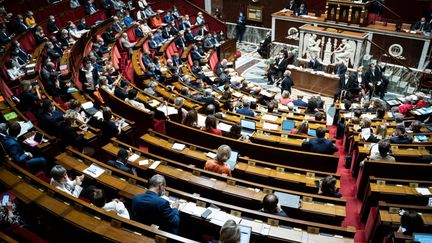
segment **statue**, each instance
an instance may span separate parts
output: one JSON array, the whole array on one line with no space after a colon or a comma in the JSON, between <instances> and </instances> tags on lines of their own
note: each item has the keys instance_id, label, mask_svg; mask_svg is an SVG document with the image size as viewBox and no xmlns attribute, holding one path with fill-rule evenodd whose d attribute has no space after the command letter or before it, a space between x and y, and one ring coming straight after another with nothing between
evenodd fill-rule
<instances>
[{"instance_id":1,"label":"statue","mask_svg":"<svg viewBox=\"0 0 432 243\"><path fill-rule=\"evenodd\" d=\"M336 63L342 60L343 61L348 65L350 57L351 57L352 53L351 47L347 40L348 39L342 39L342 41L341 43L335 51L334 49L333 55L334 53L335 61Z\"/></svg>"},{"instance_id":2,"label":"statue","mask_svg":"<svg viewBox=\"0 0 432 243\"><path fill-rule=\"evenodd\" d=\"M320 46L321 40L316 40L317 38L318 37L314 34L310 35L306 35L305 38L306 39L305 43L307 43L305 48L304 49L303 55L306 54L306 59L310 60L313 56L314 57L318 58L321 50ZM309 37L309 38L306 37L310 36Z\"/></svg>"}]
</instances>

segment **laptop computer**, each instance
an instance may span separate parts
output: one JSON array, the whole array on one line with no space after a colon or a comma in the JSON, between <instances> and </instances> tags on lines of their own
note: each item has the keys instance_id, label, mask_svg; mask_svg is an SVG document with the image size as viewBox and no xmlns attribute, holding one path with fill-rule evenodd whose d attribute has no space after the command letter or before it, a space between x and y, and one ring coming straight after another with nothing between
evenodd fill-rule
<instances>
[{"instance_id":1,"label":"laptop computer","mask_svg":"<svg viewBox=\"0 0 432 243\"><path fill-rule=\"evenodd\" d=\"M240 124L242 128L241 134L244 135L246 135L251 136L256 130L256 122L252 120L242 119L241 120Z\"/></svg>"},{"instance_id":2,"label":"laptop computer","mask_svg":"<svg viewBox=\"0 0 432 243\"><path fill-rule=\"evenodd\" d=\"M235 168L237 162L238 156L238 152L236 151L231 151L231 155L229 159L228 159L226 163L227 163L227 164L230 168L233 171Z\"/></svg>"},{"instance_id":3,"label":"laptop computer","mask_svg":"<svg viewBox=\"0 0 432 243\"><path fill-rule=\"evenodd\" d=\"M285 207L294 208L298 209L300 206L300 196L287 193L279 192L276 191L274 194L278 197L280 205Z\"/></svg>"},{"instance_id":4,"label":"laptop computer","mask_svg":"<svg viewBox=\"0 0 432 243\"><path fill-rule=\"evenodd\" d=\"M240 233L240 239L239 243L249 243L250 241L252 230L252 228L248 226L239 225Z\"/></svg>"},{"instance_id":5,"label":"laptop computer","mask_svg":"<svg viewBox=\"0 0 432 243\"><path fill-rule=\"evenodd\" d=\"M33 140L39 144L42 142L44 135L38 132L36 132L34 136L34 139Z\"/></svg>"},{"instance_id":6,"label":"laptop computer","mask_svg":"<svg viewBox=\"0 0 432 243\"><path fill-rule=\"evenodd\" d=\"M293 120L283 120L282 125L282 130L285 131L291 131L295 126L295 124Z\"/></svg>"},{"instance_id":7,"label":"laptop computer","mask_svg":"<svg viewBox=\"0 0 432 243\"><path fill-rule=\"evenodd\" d=\"M426 243L432 243L432 234L418 233L413 233L413 242Z\"/></svg>"},{"instance_id":8,"label":"laptop computer","mask_svg":"<svg viewBox=\"0 0 432 243\"><path fill-rule=\"evenodd\" d=\"M314 129L309 129L308 131L308 135L311 136L316 137L316 130Z\"/></svg>"}]
</instances>

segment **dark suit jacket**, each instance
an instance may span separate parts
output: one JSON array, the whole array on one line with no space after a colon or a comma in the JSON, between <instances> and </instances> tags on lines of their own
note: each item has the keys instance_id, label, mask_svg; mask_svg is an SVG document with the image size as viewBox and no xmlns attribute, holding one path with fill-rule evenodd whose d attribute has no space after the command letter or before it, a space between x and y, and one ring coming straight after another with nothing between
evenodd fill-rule
<instances>
[{"instance_id":1,"label":"dark suit jacket","mask_svg":"<svg viewBox=\"0 0 432 243\"><path fill-rule=\"evenodd\" d=\"M324 138L312 138L308 141L303 142L302 147L306 149L311 152L321 153L326 154L333 154L333 153L338 151L337 147L334 145L333 145L332 141Z\"/></svg>"},{"instance_id":2,"label":"dark suit jacket","mask_svg":"<svg viewBox=\"0 0 432 243\"><path fill-rule=\"evenodd\" d=\"M307 9L306 8L302 9L299 8L295 11L296 15L300 16L301 15L307 15L308 13Z\"/></svg>"},{"instance_id":3,"label":"dark suit jacket","mask_svg":"<svg viewBox=\"0 0 432 243\"><path fill-rule=\"evenodd\" d=\"M297 4L295 2L291 3L289 2L286 7L286 9L288 9L294 11L297 9Z\"/></svg>"},{"instance_id":4,"label":"dark suit jacket","mask_svg":"<svg viewBox=\"0 0 432 243\"><path fill-rule=\"evenodd\" d=\"M191 53L191 57L193 61L200 61L202 57L199 53L198 51L192 51Z\"/></svg>"},{"instance_id":5,"label":"dark suit jacket","mask_svg":"<svg viewBox=\"0 0 432 243\"><path fill-rule=\"evenodd\" d=\"M286 78L285 76L281 83L281 88L282 90L286 90L290 92L291 94L291 88L294 84L294 83L291 77L287 76Z\"/></svg>"},{"instance_id":6,"label":"dark suit jacket","mask_svg":"<svg viewBox=\"0 0 432 243\"><path fill-rule=\"evenodd\" d=\"M186 40L183 36L183 38L179 37L177 39L176 37L175 43L178 48L185 48L186 46L187 45Z\"/></svg>"},{"instance_id":7,"label":"dark suit jacket","mask_svg":"<svg viewBox=\"0 0 432 243\"><path fill-rule=\"evenodd\" d=\"M15 161L19 163L23 162L26 160L27 156L24 152L20 144L15 137L7 136L6 136L2 142L4 147L5 151L8 151L9 154L14 160Z\"/></svg>"},{"instance_id":8,"label":"dark suit jacket","mask_svg":"<svg viewBox=\"0 0 432 243\"><path fill-rule=\"evenodd\" d=\"M413 141L413 139L409 137L405 136L400 136L402 137L394 137L390 138L390 143L401 144L411 144Z\"/></svg>"},{"instance_id":9,"label":"dark suit jacket","mask_svg":"<svg viewBox=\"0 0 432 243\"><path fill-rule=\"evenodd\" d=\"M55 22L48 21L47 28L48 33L52 33L59 30L58 27L57 27Z\"/></svg>"},{"instance_id":10,"label":"dark suit jacket","mask_svg":"<svg viewBox=\"0 0 432 243\"><path fill-rule=\"evenodd\" d=\"M334 73L338 75L343 75L345 74L347 70L347 66L344 64L336 64L334 68Z\"/></svg>"},{"instance_id":11,"label":"dark suit jacket","mask_svg":"<svg viewBox=\"0 0 432 243\"><path fill-rule=\"evenodd\" d=\"M137 195L132 199L132 211L133 219L148 225L155 224L159 226L163 230L167 230L173 233L177 233L179 228L180 220L179 213L178 209L170 207L169 202L162 198L158 196L155 192L148 190L146 193Z\"/></svg>"},{"instance_id":12,"label":"dark suit jacket","mask_svg":"<svg viewBox=\"0 0 432 243\"><path fill-rule=\"evenodd\" d=\"M377 67L374 72L371 71L373 70L369 68L367 72L365 74L365 81L367 86L369 82L375 85L377 84L377 82L381 80L381 75Z\"/></svg>"},{"instance_id":13,"label":"dark suit jacket","mask_svg":"<svg viewBox=\"0 0 432 243\"><path fill-rule=\"evenodd\" d=\"M308 68L310 68L314 70L315 71L320 71L321 69L321 65L319 61L317 60L313 61L315 60L310 60L308 63Z\"/></svg>"},{"instance_id":14,"label":"dark suit jacket","mask_svg":"<svg viewBox=\"0 0 432 243\"><path fill-rule=\"evenodd\" d=\"M132 169L128 167L123 163L119 161L110 160L106 163L109 165L128 173L133 174Z\"/></svg>"},{"instance_id":15,"label":"dark suit jacket","mask_svg":"<svg viewBox=\"0 0 432 243\"><path fill-rule=\"evenodd\" d=\"M420 22L416 22L413 27L413 31L414 30L429 32L431 30L431 26L426 22L423 24L419 21Z\"/></svg>"},{"instance_id":16,"label":"dark suit jacket","mask_svg":"<svg viewBox=\"0 0 432 243\"><path fill-rule=\"evenodd\" d=\"M50 113L45 112L41 114L40 119L39 117L38 123L39 127L46 132L51 135L57 136L59 131L59 122L64 119L63 118L63 113L57 110L54 111Z\"/></svg>"}]
</instances>

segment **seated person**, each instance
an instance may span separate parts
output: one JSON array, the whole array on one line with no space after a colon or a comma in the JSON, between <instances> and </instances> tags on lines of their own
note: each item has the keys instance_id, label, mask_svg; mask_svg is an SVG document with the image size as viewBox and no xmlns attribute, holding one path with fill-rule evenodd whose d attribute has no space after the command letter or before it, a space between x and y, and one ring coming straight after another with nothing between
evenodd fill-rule
<instances>
[{"instance_id":1,"label":"seated person","mask_svg":"<svg viewBox=\"0 0 432 243\"><path fill-rule=\"evenodd\" d=\"M188 111L184 120L183 119L183 124L190 127L195 128L199 128L198 121L198 114L196 110L192 109Z\"/></svg>"},{"instance_id":2,"label":"seated person","mask_svg":"<svg viewBox=\"0 0 432 243\"><path fill-rule=\"evenodd\" d=\"M402 125L397 125L395 129L395 133L394 133L393 137L390 138L390 143L399 144L411 144L413 141L414 140L410 137L406 136L406 131L404 126Z\"/></svg>"},{"instance_id":3,"label":"seated person","mask_svg":"<svg viewBox=\"0 0 432 243\"><path fill-rule=\"evenodd\" d=\"M423 128L424 124L421 122L417 120L416 120L412 122L410 127L411 127L412 132L415 133L419 133L423 132L420 130Z\"/></svg>"},{"instance_id":4,"label":"seated person","mask_svg":"<svg viewBox=\"0 0 432 243\"><path fill-rule=\"evenodd\" d=\"M145 111L148 112L150 112L151 111L147 109L144 104L136 100L137 95L137 91L134 89L130 89L128 93L128 97L124 100L132 106Z\"/></svg>"},{"instance_id":5,"label":"seated person","mask_svg":"<svg viewBox=\"0 0 432 243\"><path fill-rule=\"evenodd\" d=\"M309 121L305 120L296 128L294 128L289 132L292 134L307 135L308 133L309 128L308 126L308 122Z\"/></svg>"},{"instance_id":6,"label":"seated person","mask_svg":"<svg viewBox=\"0 0 432 243\"><path fill-rule=\"evenodd\" d=\"M157 83L153 81L152 81L150 82L149 82L147 86L148 86L148 87L144 89L144 93L145 92L153 96L158 96L155 90L156 86L157 88Z\"/></svg>"},{"instance_id":7,"label":"seated person","mask_svg":"<svg viewBox=\"0 0 432 243\"><path fill-rule=\"evenodd\" d=\"M248 99L244 99L243 102L243 108L238 109L237 108L236 113L248 116L253 116L251 117L255 116L255 114L250 108L251 103Z\"/></svg>"},{"instance_id":8,"label":"seated person","mask_svg":"<svg viewBox=\"0 0 432 243\"><path fill-rule=\"evenodd\" d=\"M308 106L308 103L304 101L303 100L303 96L301 95L297 95L297 99L292 101L295 106L299 106L306 107Z\"/></svg>"},{"instance_id":9,"label":"seated person","mask_svg":"<svg viewBox=\"0 0 432 243\"><path fill-rule=\"evenodd\" d=\"M263 202L263 208L259 211L266 213L272 214L280 216L287 217L287 215L282 209L280 203L279 205L279 200L277 196L273 194L267 194L263 199L262 204Z\"/></svg>"},{"instance_id":10,"label":"seated person","mask_svg":"<svg viewBox=\"0 0 432 243\"><path fill-rule=\"evenodd\" d=\"M286 105L294 100L291 98L290 97L290 92L288 90L284 90L282 93L280 98L279 99L279 103L283 105Z\"/></svg>"},{"instance_id":11,"label":"seated person","mask_svg":"<svg viewBox=\"0 0 432 243\"><path fill-rule=\"evenodd\" d=\"M94 154L94 149L88 146L89 145L84 137L85 131L83 130L77 125L78 113L72 110L67 110L63 117L65 117L63 121L59 123L59 137L65 145L69 145L79 149L83 153L90 156Z\"/></svg>"},{"instance_id":12,"label":"seated person","mask_svg":"<svg viewBox=\"0 0 432 243\"><path fill-rule=\"evenodd\" d=\"M77 198L78 198L83 188L81 186L82 182L84 179L84 175L78 176L77 175L74 181L70 180L66 170L63 166L59 165L55 165L51 170L51 179L50 184L54 186L58 189L67 193Z\"/></svg>"},{"instance_id":13,"label":"seated person","mask_svg":"<svg viewBox=\"0 0 432 243\"><path fill-rule=\"evenodd\" d=\"M400 220L401 226L400 224L399 232L403 232L404 235L411 235L415 232L423 232L424 228L424 222L422 216L418 213L412 210L408 210L410 211L405 211L403 215L401 216Z\"/></svg>"},{"instance_id":14,"label":"seated person","mask_svg":"<svg viewBox=\"0 0 432 243\"><path fill-rule=\"evenodd\" d=\"M18 136L21 132L21 125L17 122L12 122L9 126L8 130L8 134L2 139L2 143L4 150L8 152L9 156L13 159L15 163L19 164L20 166L27 165L29 166L31 171L34 172L38 171L40 169L46 169L47 160L43 157L35 157L29 152L24 151L19 141L17 140Z\"/></svg>"},{"instance_id":15,"label":"seated person","mask_svg":"<svg viewBox=\"0 0 432 243\"><path fill-rule=\"evenodd\" d=\"M308 12L306 8L305 9L305 5L303 2L297 10L295 10L295 15L298 16L304 15L308 15Z\"/></svg>"},{"instance_id":16,"label":"seated person","mask_svg":"<svg viewBox=\"0 0 432 243\"><path fill-rule=\"evenodd\" d=\"M320 71L321 69L321 64L318 59L314 56L308 63L308 66L307 67L314 70L315 71Z\"/></svg>"},{"instance_id":17,"label":"seated person","mask_svg":"<svg viewBox=\"0 0 432 243\"><path fill-rule=\"evenodd\" d=\"M214 98L212 93L213 93L211 89L205 89L204 92L205 93L201 96L197 96L196 99L197 101L205 103L204 104L204 106L209 106L207 105L211 104L215 106L215 110L218 111L220 107L220 105L218 101Z\"/></svg>"},{"instance_id":18,"label":"seated person","mask_svg":"<svg viewBox=\"0 0 432 243\"><path fill-rule=\"evenodd\" d=\"M207 160L203 169L221 174L225 174L229 176L232 176L230 167L225 163L230 158L231 154L231 148L227 145L222 145L218 147L216 158Z\"/></svg>"},{"instance_id":19,"label":"seated person","mask_svg":"<svg viewBox=\"0 0 432 243\"><path fill-rule=\"evenodd\" d=\"M343 196L339 193L337 187L336 189L336 185L337 179L330 175L324 178L325 179L320 180L319 185L319 190L318 194L331 197L337 197L339 198Z\"/></svg>"},{"instance_id":20,"label":"seated person","mask_svg":"<svg viewBox=\"0 0 432 243\"><path fill-rule=\"evenodd\" d=\"M146 193L136 195L132 200L132 206L131 206L133 218L140 222L148 225L153 224L158 225L162 229L177 234L179 233L180 218L178 208L180 203L174 202L171 206L168 200L161 197L165 194L165 191L167 186L164 176L157 174L148 179L148 189Z\"/></svg>"},{"instance_id":21,"label":"seated person","mask_svg":"<svg viewBox=\"0 0 432 243\"><path fill-rule=\"evenodd\" d=\"M304 141L302 145L302 147L311 152L327 154L332 154L338 151L338 148L333 144L331 140L325 138L325 135L326 131L324 128L320 127L316 129L316 132L317 138L312 138L308 140L310 141Z\"/></svg>"},{"instance_id":22,"label":"seated person","mask_svg":"<svg viewBox=\"0 0 432 243\"><path fill-rule=\"evenodd\" d=\"M323 113L318 111L318 112L315 113L314 118L315 121L322 121L324 118Z\"/></svg>"},{"instance_id":23,"label":"seated person","mask_svg":"<svg viewBox=\"0 0 432 243\"><path fill-rule=\"evenodd\" d=\"M61 111L57 110L55 106L50 100L46 99L42 101L42 111L38 120L38 124L40 128L46 132L51 135L58 135L59 128L59 124L63 119L63 114Z\"/></svg>"},{"instance_id":24,"label":"seated person","mask_svg":"<svg viewBox=\"0 0 432 243\"><path fill-rule=\"evenodd\" d=\"M219 235L219 241L216 242L223 243L235 243L240 242L241 236L240 228L239 227L235 221L231 219L230 219L226 221L220 230Z\"/></svg>"},{"instance_id":25,"label":"seated person","mask_svg":"<svg viewBox=\"0 0 432 243\"><path fill-rule=\"evenodd\" d=\"M222 135L222 131L219 129L217 129L217 119L212 115L208 115L205 121L205 126L202 130L213 134L221 136Z\"/></svg>"},{"instance_id":26,"label":"seated person","mask_svg":"<svg viewBox=\"0 0 432 243\"><path fill-rule=\"evenodd\" d=\"M103 190L95 187L93 187L91 191L92 192L89 192L86 198L89 199L92 204L103 209L108 212L113 212L122 217L128 219L130 219L129 213L123 202L118 199L114 199L110 202L106 202L107 199Z\"/></svg>"},{"instance_id":27,"label":"seated person","mask_svg":"<svg viewBox=\"0 0 432 243\"><path fill-rule=\"evenodd\" d=\"M297 8L297 3L296 5L295 0L290 0L290 1L286 7L284 8L287 10L295 11Z\"/></svg>"},{"instance_id":28,"label":"seated person","mask_svg":"<svg viewBox=\"0 0 432 243\"><path fill-rule=\"evenodd\" d=\"M110 160L106 163L109 165L126 172L132 174L136 175L136 171L128 166L127 167L128 159L129 155L127 150L120 148L117 154L116 160Z\"/></svg>"},{"instance_id":29,"label":"seated person","mask_svg":"<svg viewBox=\"0 0 432 243\"><path fill-rule=\"evenodd\" d=\"M391 150L391 146L388 140L383 139L378 142L378 144L374 144L371 148L369 159L374 160L379 160L391 162L395 162L395 158L389 154Z\"/></svg>"},{"instance_id":30,"label":"seated person","mask_svg":"<svg viewBox=\"0 0 432 243\"><path fill-rule=\"evenodd\" d=\"M431 26L426 22L426 18L424 17L422 17L419 21L414 24L411 29L414 31L419 31L430 32L431 28Z\"/></svg>"}]
</instances>

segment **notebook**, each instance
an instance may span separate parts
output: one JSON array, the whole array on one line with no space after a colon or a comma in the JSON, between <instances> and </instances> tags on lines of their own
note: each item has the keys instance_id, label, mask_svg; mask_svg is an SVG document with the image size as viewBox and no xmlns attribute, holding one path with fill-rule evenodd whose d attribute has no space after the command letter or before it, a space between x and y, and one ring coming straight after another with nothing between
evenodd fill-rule
<instances>
[{"instance_id":1,"label":"notebook","mask_svg":"<svg viewBox=\"0 0 432 243\"><path fill-rule=\"evenodd\" d=\"M293 120L283 120L282 125L282 130L285 131L291 131L295 126L295 124Z\"/></svg>"},{"instance_id":2,"label":"notebook","mask_svg":"<svg viewBox=\"0 0 432 243\"><path fill-rule=\"evenodd\" d=\"M241 120L240 124L242 128L241 134L244 135L248 135L250 136L255 132L256 128L256 122L252 120L242 119Z\"/></svg>"},{"instance_id":3,"label":"notebook","mask_svg":"<svg viewBox=\"0 0 432 243\"><path fill-rule=\"evenodd\" d=\"M287 193L279 192L276 191L274 194L278 197L280 205L285 207L294 208L298 209L300 206L300 196Z\"/></svg>"}]
</instances>

